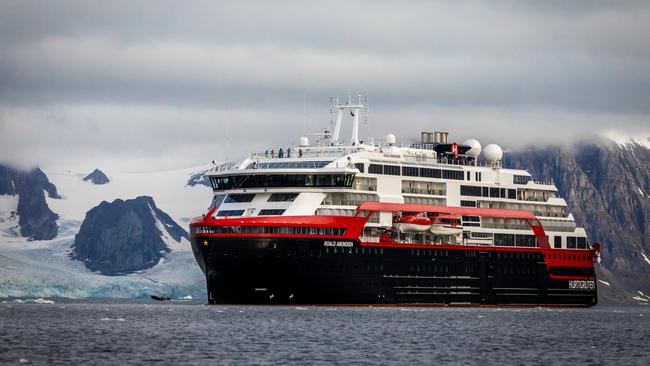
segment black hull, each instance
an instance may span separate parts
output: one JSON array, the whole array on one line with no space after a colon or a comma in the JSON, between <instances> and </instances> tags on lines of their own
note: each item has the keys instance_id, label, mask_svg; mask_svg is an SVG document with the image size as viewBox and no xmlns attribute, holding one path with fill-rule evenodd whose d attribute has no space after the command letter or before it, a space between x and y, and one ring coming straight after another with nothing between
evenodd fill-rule
<instances>
[{"instance_id":1,"label":"black hull","mask_svg":"<svg viewBox=\"0 0 650 366\"><path fill-rule=\"evenodd\" d=\"M363 247L356 241L330 241L321 239L279 238L196 237L192 239L192 247L198 263L205 274L210 304L369 304L474 305L533 305L592 306L598 301L595 280L581 281L570 286L569 280L552 279L549 275L542 254L533 250L529 252L455 249L440 249L433 246L429 249Z\"/></svg>"}]
</instances>

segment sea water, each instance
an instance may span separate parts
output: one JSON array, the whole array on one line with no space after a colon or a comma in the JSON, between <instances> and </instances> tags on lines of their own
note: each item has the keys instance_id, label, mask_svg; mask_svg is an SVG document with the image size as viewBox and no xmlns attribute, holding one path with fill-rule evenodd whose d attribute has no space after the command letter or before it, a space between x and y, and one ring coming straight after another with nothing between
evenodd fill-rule
<instances>
[{"instance_id":1,"label":"sea water","mask_svg":"<svg viewBox=\"0 0 650 366\"><path fill-rule=\"evenodd\" d=\"M209 306L196 302L113 301L72 302L56 300L54 304L32 304L10 301L0 305L0 364L136 364L151 363L174 364L445 364L650 364L650 306L599 306L587 309L510 308L315 307L307 306Z\"/></svg>"}]
</instances>

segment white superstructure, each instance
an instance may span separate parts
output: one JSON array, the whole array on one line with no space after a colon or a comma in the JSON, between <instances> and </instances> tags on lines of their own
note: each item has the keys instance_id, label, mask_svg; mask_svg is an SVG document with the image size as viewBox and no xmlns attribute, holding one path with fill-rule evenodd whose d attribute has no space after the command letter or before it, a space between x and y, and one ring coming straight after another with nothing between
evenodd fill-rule
<instances>
[{"instance_id":1,"label":"white superstructure","mask_svg":"<svg viewBox=\"0 0 650 366\"><path fill-rule=\"evenodd\" d=\"M502 167L503 152L498 145L490 144L482 148L478 141L471 139L460 144L450 143L446 132L422 132L420 142L398 145L394 135L388 135L382 143L368 143L359 139L359 116L365 107L360 96L358 102L342 104L338 102L333 107L337 113L333 134L326 130L312 146L306 137L300 137L298 144L280 149L269 149L262 153L253 153L241 163L218 167L209 174L215 192L214 205L218 208L214 216L299 216L303 215L346 216L355 215L358 204L367 201L524 210L534 213L542 223L552 248L588 249L585 230L576 226L573 216L567 212L567 202L557 195L557 187L551 182L538 182L527 171ZM457 241L467 245L498 245L535 246L535 240L527 223L518 220L472 216L463 216L462 221L463 234L458 236ZM368 241L377 236L381 229L391 227L394 219L391 213L382 212L369 220L365 232ZM352 137L347 141L341 137L341 128L348 111L352 119Z\"/></svg>"}]
</instances>

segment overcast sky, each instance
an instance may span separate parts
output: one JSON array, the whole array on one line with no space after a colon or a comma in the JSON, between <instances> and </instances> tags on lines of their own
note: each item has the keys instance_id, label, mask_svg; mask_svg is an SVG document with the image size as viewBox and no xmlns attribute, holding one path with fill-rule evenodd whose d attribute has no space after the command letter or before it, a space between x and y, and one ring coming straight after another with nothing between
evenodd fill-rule
<instances>
[{"instance_id":1,"label":"overcast sky","mask_svg":"<svg viewBox=\"0 0 650 366\"><path fill-rule=\"evenodd\" d=\"M50 169L161 170L199 165L210 161L243 158L249 151L291 145L305 132L320 132L330 124L329 98L350 93L368 95L368 125L361 126L361 134L380 137L393 132L401 139L416 138L421 130L448 130L454 141L476 136L484 145L495 141L508 149L532 143L569 142L596 131L650 137L650 2L546 1L459 2L403 1L328 1L192 2L192 6L174 1L0 1L0 161L24 165L40 165Z\"/></svg>"}]
</instances>

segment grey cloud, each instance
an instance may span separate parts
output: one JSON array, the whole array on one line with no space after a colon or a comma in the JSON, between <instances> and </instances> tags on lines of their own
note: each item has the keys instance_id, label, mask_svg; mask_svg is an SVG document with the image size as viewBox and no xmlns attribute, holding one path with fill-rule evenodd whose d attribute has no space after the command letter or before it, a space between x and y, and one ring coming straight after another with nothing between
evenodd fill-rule
<instances>
[{"instance_id":1,"label":"grey cloud","mask_svg":"<svg viewBox=\"0 0 650 366\"><path fill-rule=\"evenodd\" d=\"M628 134L649 134L650 90L650 4L646 2L553 1L543 2L507 1L489 4L481 2L343 2L198 2L182 6L175 2L148 2L24 1L4 3L0 12L0 140L3 158L28 163L74 161L81 165L103 159L131 169L144 162L157 167L182 166L201 159L246 153L242 147L287 144L302 133L303 99L308 102L310 130L322 129L328 120L327 98L350 91L368 94L371 105L371 126L378 137L390 131L405 136L434 125L462 136L480 136L513 145L544 140L565 142L582 136L585 130L600 132L615 129ZM405 127L395 132L395 123Z\"/></svg>"}]
</instances>

